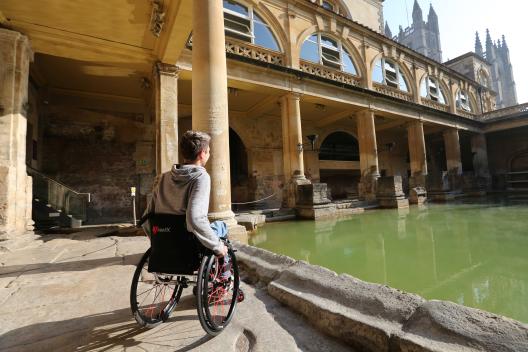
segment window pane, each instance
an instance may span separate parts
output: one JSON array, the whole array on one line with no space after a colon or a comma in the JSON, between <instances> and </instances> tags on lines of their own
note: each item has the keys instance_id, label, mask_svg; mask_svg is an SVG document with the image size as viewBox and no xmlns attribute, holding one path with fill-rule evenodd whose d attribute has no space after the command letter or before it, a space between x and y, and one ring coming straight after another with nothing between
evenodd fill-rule
<instances>
[{"instance_id":1,"label":"window pane","mask_svg":"<svg viewBox=\"0 0 528 352\"><path fill-rule=\"evenodd\" d=\"M424 79L422 82L420 89L420 96L423 97L428 97L427 86L427 79Z\"/></svg>"},{"instance_id":2,"label":"window pane","mask_svg":"<svg viewBox=\"0 0 528 352\"><path fill-rule=\"evenodd\" d=\"M340 59L340 55L339 51L338 51L324 47L322 47L322 54L324 59L332 61L340 65L341 61Z\"/></svg>"},{"instance_id":3,"label":"window pane","mask_svg":"<svg viewBox=\"0 0 528 352\"><path fill-rule=\"evenodd\" d=\"M225 13L224 16L225 30L231 32L236 32L237 34L246 35L250 38L251 37L250 20L239 17L231 14Z\"/></svg>"},{"instance_id":4,"label":"window pane","mask_svg":"<svg viewBox=\"0 0 528 352\"><path fill-rule=\"evenodd\" d=\"M323 1L322 6L322 7L326 9L334 11L332 10L334 9L332 4L327 1Z\"/></svg>"},{"instance_id":5,"label":"window pane","mask_svg":"<svg viewBox=\"0 0 528 352\"><path fill-rule=\"evenodd\" d=\"M233 1L225 0L223 0L223 5L224 9L228 9L232 11L236 12L247 17L249 17L249 13L248 8L244 6Z\"/></svg>"},{"instance_id":6,"label":"window pane","mask_svg":"<svg viewBox=\"0 0 528 352\"><path fill-rule=\"evenodd\" d=\"M306 40L308 40L317 44L318 42L318 36L315 34L311 36Z\"/></svg>"},{"instance_id":7,"label":"window pane","mask_svg":"<svg viewBox=\"0 0 528 352\"><path fill-rule=\"evenodd\" d=\"M439 101L442 104L446 104L446 100L442 90L440 88Z\"/></svg>"},{"instance_id":8,"label":"window pane","mask_svg":"<svg viewBox=\"0 0 528 352\"><path fill-rule=\"evenodd\" d=\"M310 40L306 40L303 44L301 51L301 58L305 60L310 61L317 63L319 63L320 62L318 45Z\"/></svg>"},{"instance_id":9,"label":"window pane","mask_svg":"<svg viewBox=\"0 0 528 352\"><path fill-rule=\"evenodd\" d=\"M403 91L408 92L408 89L407 84L403 76L400 71L399 80L399 89Z\"/></svg>"},{"instance_id":10,"label":"window pane","mask_svg":"<svg viewBox=\"0 0 528 352\"><path fill-rule=\"evenodd\" d=\"M344 50L342 54L343 62L343 71L356 75L357 75L357 72L354 64L349 54L345 51Z\"/></svg>"},{"instance_id":11,"label":"window pane","mask_svg":"<svg viewBox=\"0 0 528 352\"><path fill-rule=\"evenodd\" d=\"M383 75L381 63L381 60L377 60L374 66L373 74L372 78L374 82L381 83L383 83Z\"/></svg>"},{"instance_id":12,"label":"window pane","mask_svg":"<svg viewBox=\"0 0 528 352\"><path fill-rule=\"evenodd\" d=\"M280 51L279 46L268 26L262 24L254 21L254 37L255 35L254 44L271 49L276 51Z\"/></svg>"},{"instance_id":13,"label":"window pane","mask_svg":"<svg viewBox=\"0 0 528 352\"><path fill-rule=\"evenodd\" d=\"M321 45L325 47L334 48L332 49L338 50L338 47L337 42L327 37L321 36Z\"/></svg>"}]
</instances>

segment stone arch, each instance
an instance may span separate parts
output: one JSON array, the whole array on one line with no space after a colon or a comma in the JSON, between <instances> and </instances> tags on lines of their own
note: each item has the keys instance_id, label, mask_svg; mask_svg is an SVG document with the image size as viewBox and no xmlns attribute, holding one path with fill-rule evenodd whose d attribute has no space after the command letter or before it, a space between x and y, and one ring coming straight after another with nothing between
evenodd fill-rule
<instances>
[{"instance_id":1,"label":"stone arch","mask_svg":"<svg viewBox=\"0 0 528 352\"><path fill-rule=\"evenodd\" d=\"M336 132L343 132L349 134L355 138L356 140L358 139L357 134L356 132L351 129L345 128L327 128L320 132L319 138L316 142L315 147L318 151L319 150L323 141L330 135Z\"/></svg>"},{"instance_id":2,"label":"stone arch","mask_svg":"<svg viewBox=\"0 0 528 352\"><path fill-rule=\"evenodd\" d=\"M477 71L477 81L480 85L481 83L481 81L479 79L482 75L486 81L484 86L489 89L491 89L491 81L490 74L482 65Z\"/></svg>"},{"instance_id":3,"label":"stone arch","mask_svg":"<svg viewBox=\"0 0 528 352\"><path fill-rule=\"evenodd\" d=\"M413 95L413 99L417 94L416 89L416 81L414 75L413 75L405 62L395 58L385 56L383 52L376 54L370 62L369 69L368 73L370 82L373 82L372 77L373 73L374 65L377 61L384 58L397 64L400 69L403 70L404 78L405 82L406 82L409 89L409 94Z\"/></svg>"},{"instance_id":4,"label":"stone arch","mask_svg":"<svg viewBox=\"0 0 528 352\"><path fill-rule=\"evenodd\" d=\"M524 149L515 153L509 158L508 163L509 172L511 172L528 171L528 149Z\"/></svg>"},{"instance_id":5,"label":"stone arch","mask_svg":"<svg viewBox=\"0 0 528 352\"><path fill-rule=\"evenodd\" d=\"M319 160L331 160L354 161L359 161L359 143L356 137L347 132L341 131L334 131L325 137L320 144L319 151Z\"/></svg>"},{"instance_id":6,"label":"stone arch","mask_svg":"<svg viewBox=\"0 0 528 352\"><path fill-rule=\"evenodd\" d=\"M229 127L229 144L230 166L230 172L231 190L233 202L243 202L249 199L250 192L247 148L240 137L233 128Z\"/></svg>"},{"instance_id":7,"label":"stone arch","mask_svg":"<svg viewBox=\"0 0 528 352\"><path fill-rule=\"evenodd\" d=\"M434 78L438 83L446 101L446 106L451 106L452 102L450 90L449 88L444 81L437 76L424 72L419 78L418 85L418 89L417 93L421 96L421 87L424 80L428 77Z\"/></svg>"},{"instance_id":8,"label":"stone arch","mask_svg":"<svg viewBox=\"0 0 528 352\"><path fill-rule=\"evenodd\" d=\"M363 79L366 79L367 73L363 60L359 51L352 42L337 35L333 33L325 31L317 30L317 25L312 25L301 33L298 37L295 49L299 60L302 47L306 39L315 34L320 34L326 36L335 40L341 43L348 52L352 58L355 67L357 72L357 76Z\"/></svg>"},{"instance_id":9,"label":"stone arch","mask_svg":"<svg viewBox=\"0 0 528 352\"><path fill-rule=\"evenodd\" d=\"M262 1L256 0L232 0L246 6L251 5L258 14L260 16L264 19L270 28L273 34L274 34L282 53L289 54L287 53L288 47L288 41L286 33L284 29L276 18L268 8L268 7L264 5Z\"/></svg>"}]
</instances>

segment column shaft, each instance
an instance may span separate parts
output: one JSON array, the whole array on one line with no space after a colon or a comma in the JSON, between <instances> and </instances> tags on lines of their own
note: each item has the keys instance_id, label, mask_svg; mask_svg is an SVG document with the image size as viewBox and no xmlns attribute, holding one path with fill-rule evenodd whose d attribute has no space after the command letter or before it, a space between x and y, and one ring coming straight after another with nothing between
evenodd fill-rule
<instances>
[{"instance_id":1,"label":"column shaft","mask_svg":"<svg viewBox=\"0 0 528 352\"><path fill-rule=\"evenodd\" d=\"M449 129L444 131L443 135L445 147L447 167L449 173L455 175L462 175L462 169L461 154L459 138L458 129Z\"/></svg>"},{"instance_id":2,"label":"column shaft","mask_svg":"<svg viewBox=\"0 0 528 352\"><path fill-rule=\"evenodd\" d=\"M423 127L423 123L419 121L409 123L408 128L408 137L409 151L411 172L411 176L416 176L427 175L428 171L427 169L426 150L424 134Z\"/></svg>"},{"instance_id":3,"label":"column shaft","mask_svg":"<svg viewBox=\"0 0 528 352\"><path fill-rule=\"evenodd\" d=\"M482 183L486 188L491 188L491 176L489 170L489 166L488 157L486 136L483 134L477 134L471 137L471 147L473 154L473 165L475 174L478 183Z\"/></svg>"},{"instance_id":4,"label":"column shaft","mask_svg":"<svg viewBox=\"0 0 528 352\"><path fill-rule=\"evenodd\" d=\"M374 200L376 192L376 181L379 176L379 172L375 123L375 116L373 111L369 110L365 110L357 113L357 121L358 137L360 156L360 161L361 179L359 187L359 195L361 199L370 200Z\"/></svg>"},{"instance_id":5,"label":"column shaft","mask_svg":"<svg viewBox=\"0 0 528 352\"><path fill-rule=\"evenodd\" d=\"M31 217L32 199L32 179L27 175L26 166L26 145L28 89L29 63L33 58L28 39L20 33L0 28L0 238L7 238L33 229Z\"/></svg>"},{"instance_id":6,"label":"column shaft","mask_svg":"<svg viewBox=\"0 0 528 352\"><path fill-rule=\"evenodd\" d=\"M156 104L156 172L159 174L170 170L173 164L178 163L178 93L177 89L179 69L173 65L161 63L157 63L155 68L156 90L155 94Z\"/></svg>"},{"instance_id":7,"label":"column shaft","mask_svg":"<svg viewBox=\"0 0 528 352\"><path fill-rule=\"evenodd\" d=\"M305 182L303 150L299 146L302 142L302 131L300 109L300 96L295 93L289 93L281 98L281 115L282 125L283 147L284 183L285 189L283 203L288 207L294 207L296 204L296 195L297 185Z\"/></svg>"},{"instance_id":8,"label":"column shaft","mask_svg":"<svg viewBox=\"0 0 528 352\"><path fill-rule=\"evenodd\" d=\"M193 2L193 39L192 62L192 126L193 130L205 131L211 135L211 155L207 167L211 177L210 219L234 220L234 215L231 209L231 194L229 148L228 95L227 86L227 74L225 50L225 40L223 18L223 1L209 1L199 0Z\"/></svg>"}]
</instances>

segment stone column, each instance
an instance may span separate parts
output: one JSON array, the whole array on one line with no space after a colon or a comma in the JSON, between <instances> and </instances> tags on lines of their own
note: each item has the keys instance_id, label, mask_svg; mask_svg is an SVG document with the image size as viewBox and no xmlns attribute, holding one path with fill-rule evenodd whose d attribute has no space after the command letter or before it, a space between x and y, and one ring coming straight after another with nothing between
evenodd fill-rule
<instances>
[{"instance_id":1,"label":"stone column","mask_svg":"<svg viewBox=\"0 0 528 352\"><path fill-rule=\"evenodd\" d=\"M446 155L446 159L448 172L454 175L462 175L462 169L461 154L459 138L458 130L453 128L444 131L443 134Z\"/></svg>"},{"instance_id":2,"label":"stone column","mask_svg":"<svg viewBox=\"0 0 528 352\"><path fill-rule=\"evenodd\" d=\"M280 98L283 142L283 160L284 186L285 190L284 195L283 204L290 208L296 206L296 196L297 186L300 184L310 183L305 179L304 168L304 163L302 143L302 134L300 108L300 95L295 93L290 93Z\"/></svg>"},{"instance_id":3,"label":"stone column","mask_svg":"<svg viewBox=\"0 0 528 352\"><path fill-rule=\"evenodd\" d=\"M471 137L471 146L473 154L473 164L475 175L477 179L477 182L483 186L487 189L491 187L491 178L489 168L487 146L486 136L483 134L477 134Z\"/></svg>"},{"instance_id":4,"label":"stone column","mask_svg":"<svg viewBox=\"0 0 528 352\"><path fill-rule=\"evenodd\" d=\"M170 170L173 164L178 163L178 94L177 87L179 71L179 67L172 65L159 62L155 64L154 73L156 83L155 87L156 125L156 173L159 174Z\"/></svg>"},{"instance_id":5,"label":"stone column","mask_svg":"<svg viewBox=\"0 0 528 352\"><path fill-rule=\"evenodd\" d=\"M461 192L463 187L462 170L461 154L459 136L458 130L454 128L443 131L444 144L446 155L447 172L447 176L449 180L449 187L451 191Z\"/></svg>"},{"instance_id":6,"label":"stone column","mask_svg":"<svg viewBox=\"0 0 528 352\"><path fill-rule=\"evenodd\" d=\"M423 128L423 123L420 121L416 121L408 124L407 128L408 134L408 144L410 160L411 176L409 179L409 186L410 190L409 199L410 203L415 204L420 204L425 201L426 193L426 177L428 173L427 164L425 138Z\"/></svg>"},{"instance_id":7,"label":"stone column","mask_svg":"<svg viewBox=\"0 0 528 352\"><path fill-rule=\"evenodd\" d=\"M209 211L210 220L224 220L230 228L230 233L239 239L247 242L247 237L243 237L246 233L244 227L237 224L231 209L231 195L229 145L228 97L227 82L227 74L223 17L223 2L218 0L212 1L193 1L193 39L192 62L192 129L208 132L211 137L210 145L211 153L207 168L211 178L211 193Z\"/></svg>"},{"instance_id":8,"label":"stone column","mask_svg":"<svg viewBox=\"0 0 528 352\"><path fill-rule=\"evenodd\" d=\"M373 111L369 110L365 110L357 113L357 125L360 156L360 163L361 177L358 191L360 199L370 201L376 200L376 179L380 176L379 172L377 146L375 124L375 116Z\"/></svg>"},{"instance_id":9,"label":"stone column","mask_svg":"<svg viewBox=\"0 0 528 352\"><path fill-rule=\"evenodd\" d=\"M34 229L31 218L32 198L32 179L26 174L26 138L27 122L26 118L28 103L28 84L29 64L33 57L28 38L20 33L0 28L0 239L7 239Z\"/></svg>"}]
</instances>

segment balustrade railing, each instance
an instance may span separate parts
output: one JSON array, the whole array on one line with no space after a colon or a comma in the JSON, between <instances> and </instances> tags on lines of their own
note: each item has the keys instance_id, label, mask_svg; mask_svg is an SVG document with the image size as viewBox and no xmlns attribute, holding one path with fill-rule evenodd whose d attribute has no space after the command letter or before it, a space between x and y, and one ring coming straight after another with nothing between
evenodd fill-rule
<instances>
[{"instance_id":1,"label":"balustrade railing","mask_svg":"<svg viewBox=\"0 0 528 352\"><path fill-rule=\"evenodd\" d=\"M328 79L342 83L351 85L356 86L361 86L361 80L359 77L334 69L323 66L318 64L310 63L306 61L301 60L300 65L301 71L320 77Z\"/></svg>"},{"instance_id":2,"label":"balustrade railing","mask_svg":"<svg viewBox=\"0 0 528 352\"><path fill-rule=\"evenodd\" d=\"M475 120L481 120L481 118L479 117L477 117L477 115L461 109L456 109L456 113L461 116L463 116L470 119Z\"/></svg>"},{"instance_id":3,"label":"balustrade railing","mask_svg":"<svg viewBox=\"0 0 528 352\"><path fill-rule=\"evenodd\" d=\"M56 210L61 210L65 215L70 215L79 220L86 221L87 217L87 207L91 200L91 194L89 193L78 192L67 186L49 177L34 169L27 167L27 173L33 177L33 197L39 199L39 201L49 205Z\"/></svg>"},{"instance_id":4,"label":"balustrade railing","mask_svg":"<svg viewBox=\"0 0 528 352\"><path fill-rule=\"evenodd\" d=\"M413 99L412 94L402 91L398 89L394 88L384 85L374 83L373 86L374 90L380 93L393 97L411 102L413 101Z\"/></svg>"},{"instance_id":5,"label":"balustrade railing","mask_svg":"<svg viewBox=\"0 0 528 352\"><path fill-rule=\"evenodd\" d=\"M230 53L253 59L264 62L281 66L285 64L284 55L285 54L257 46L241 41L226 37L226 44L225 42L226 53Z\"/></svg>"},{"instance_id":6,"label":"balustrade railing","mask_svg":"<svg viewBox=\"0 0 528 352\"><path fill-rule=\"evenodd\" d=\"M513 115L519 113L528 113L528 103L523 103L525 104L521 104L514 106L505 108L493 111L483 114L481 119L484 121L492 120Z\"/></svg>"},{"instance_id":7,"label":"balustrade railing","mask_svg":"<svg viewBox=\"0 0 528 352\"><path fill-rule=\"evenodd\" d=\"M449 110L449 106L423 97L421 99L422 106L423 105L439 110L446 112L450 111Z\"/></svg>"}]
</instances>

